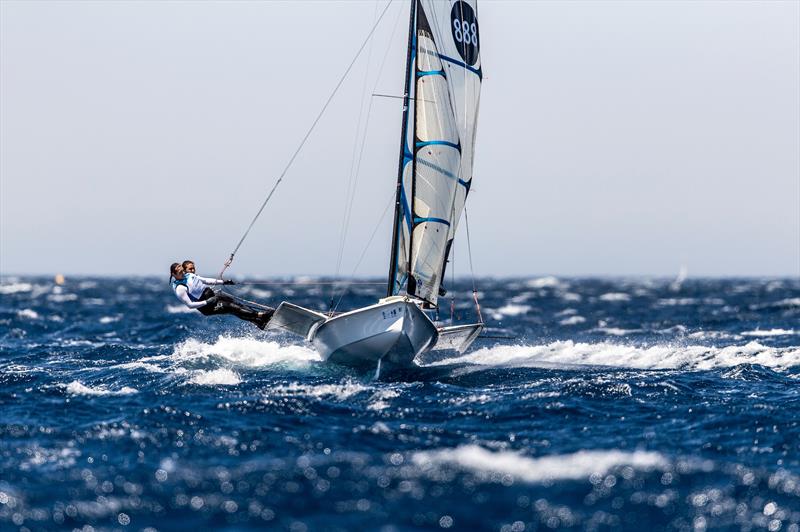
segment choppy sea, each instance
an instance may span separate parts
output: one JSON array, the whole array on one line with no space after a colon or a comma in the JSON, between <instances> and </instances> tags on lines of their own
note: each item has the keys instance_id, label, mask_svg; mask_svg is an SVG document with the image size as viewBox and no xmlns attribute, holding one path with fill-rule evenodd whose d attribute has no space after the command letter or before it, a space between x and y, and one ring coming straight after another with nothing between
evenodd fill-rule
<instances>
[{"instance_id":1,"label":"choppy sea","mask_svg":"<svg viewBox=\"0 0 800 532\"><path fill-rule=\"evenodd\" d=\"M0 530L213 530L281 529L296 532L319 530L495 530L501 532L559 529L602 530L800 530L800 279L580 279L551 277L478 281L481 309L489 328L467 353L428 354L416 370L380 377L326 364L301 340L274 332L263 332L232 317L205 317L182 308L162 279L69 278L59 287L49 278L4 277L0 281ZM292 283L232 287L236 294L273 305L284 299L326 311L332 288L307 279ZM344 295L341 310L375 302L383 287L357 283ZM455 315L466 322L476 318L469 281L448 287L455 296ZM449 295L439 318L451 318Z\"/></svg>"}]
</instances>

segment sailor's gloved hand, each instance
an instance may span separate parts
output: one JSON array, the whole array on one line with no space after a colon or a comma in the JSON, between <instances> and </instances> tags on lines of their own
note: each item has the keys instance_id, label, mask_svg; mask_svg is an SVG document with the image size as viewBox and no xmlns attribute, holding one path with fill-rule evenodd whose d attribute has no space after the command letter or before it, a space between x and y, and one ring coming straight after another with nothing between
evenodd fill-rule
<instances>
[{"instance_id":1,"label":"sailor's gloved hand","mask_svg":"<svg viewBox=\"0 0 800 532\"><path fill-rule=\"evenodd\" d=\"M223 281L223 285L232 285L236 284L235 281L228 279Z\"/></svg>"},{"instance_id":2,"label":"sailor's gloved hand","mask_svg":"<svg viewBox=\"0 0 800 532\"><path fill-rule=\"evenodd\" d=\"M218 297L215 295L205 300L206 302L206 306L212 306L216 304L218 300Z\"/></svg>"}]
</instances>

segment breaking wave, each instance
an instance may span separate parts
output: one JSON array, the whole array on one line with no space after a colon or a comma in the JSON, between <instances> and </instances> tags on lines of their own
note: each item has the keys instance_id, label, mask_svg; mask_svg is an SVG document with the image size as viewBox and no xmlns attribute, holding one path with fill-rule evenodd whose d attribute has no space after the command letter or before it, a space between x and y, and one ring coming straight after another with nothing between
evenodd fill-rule
<instances>
[{"instance_id":1,"label":"breaking wave","mask_svg":"<svg viewBox=\"0 0 800 532\"><path fill-rule=\"evenodd\" d=\"M783 370L800 365L800 347L777 348L765 346L755 341L750 342L745 345L721 347L658 345L647 347L640 347L608 342L588 343L569 341L558 341L543 345L496 346L477 350L464 356L437 361L431 365L463 363L492 366L548 367L584 365L644 369L666 369L703 370L736 366L742 364L757 364L774 369Z\"/></svg>"},{"instance_id":2,"label":"breaking wave","mask_svg":"<svg viewBox=\"0 0 800 532\"><path fill-rule=\"evenodd\" d=\"M85 385L79 381L75 380L65 386L66 392L70 394L77 395L104 396L110 396L129 395L138 393L137 389L131 387L125 386L117 390L112 390L102 385L93 387Z\"/></svg>"},{"instance_id":3,"label":"breaking wave","mask_svg":"<svg viewBox=\"0 0 800 532\"><path fill-rule=\"evenodd\" d=\"M189 339L177 345L171 354L143 358L140 362L151 362L164 361L173 364L181 364L189 362L223 362L234 366L256 368L279 364L305 366L320 359L317 353L310 348L299 345L282 345L276 341L269 341L248 337L239 337L219 336L216 341L209 343L194 339Z\"/></svg>"},{"instance_id":4,"label":"breaking wave","mask_svg":"<svg viewBox=\"0 0 800 532\"><path fill-rule=\"evenodd\" d=\"M477 445L465 445L456 448L417 452L412 457L412 461L423 470L435 470L444 466L456 467L474 474L481 480L487 481L498 475L529 483L544 483L560 480L573 480L588 479L594 475L605 475L614 469L626 466L645 471L668 469L670 462L658 452L639 451L629 452L617 450L599 450L583 451L567 454L532 458L513 451L492 451Z\"/></svg>"},{"instance_id":5,"label":"breaking wave","mask_svg":"<svg viewBox=\"0 0 800 532\"><path fill-rule=\"evenodd\" d=\"M797 334L794 329L786 329L774 328L767 330L761 330L757 329L752 331L748 331L741 333L743 337L744 336L762 337L781 336L793 335Z\"/></svg>"},{"instance_id":6,"label":"breaking wave","mask_svg":"<svg viewBox=\"0 0 800 532\"><path fill-rule=\"evenodd\" d=\"M189 381L190 384L205 385L237 385L241 383L241 379L239 375L230 369L221 368L216 370L206 371L197 371Z\"/></svg>"},{"instance_id":7,"label":"breaking wave","mask_svg":"<svg viewBox=\"0 0 800 532\"><path fill-rule=\"evenodd\" d=\"M24 292L29 292L33 290L33 285L29 283L12 283L8 284L0 285L0 294L7 295Z\"/></svg>"}]
</instances>

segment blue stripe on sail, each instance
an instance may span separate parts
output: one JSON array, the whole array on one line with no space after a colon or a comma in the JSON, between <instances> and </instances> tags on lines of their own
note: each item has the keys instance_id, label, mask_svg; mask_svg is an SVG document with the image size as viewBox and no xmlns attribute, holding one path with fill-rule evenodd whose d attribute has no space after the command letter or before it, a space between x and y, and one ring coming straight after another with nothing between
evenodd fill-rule
<instances>
[{"instance_id":1,"label":"blue stripe on sail","mask_svg":"<svg viewBox=\"0 0 800 532\"><path fill-rule=\"evenodd\" d=\"M417 158L417 164L420 164L430 168L452 179L457 180L457 176L450 172L434 164L423 159Z\"/></svg>"},{"instance_id":2,"label":"blue stripe on sail","mask_svg":"<svg viewBox=\"0 0 800 532\"><path fill-rule=\"evenodd\" d=\"M481 70L475 68L462 62L450 57L446 56L442 54L439 54L439 58L450 63L460 66L476 74L482 81L482 74Z\"/></svg>"},{"instance_id":3,"label":"blue stripe on sail","mask_svg":"<svg viewBox=\"0 0 800 532\"><path fill-rule=\"evenodd\" d=\"M469 182L465 181L461 179L458 179L458 183L463 186L468 190L469 190L471 185L471 181Z\"/></svg>"},{"instance_id":4,"label":"blue stripe on sail","mask_svg":"<svg viewBox=\"0 0 800 532\"><path fill-rule=\"evenodd\" d=\"M431 71L420 71L416 74L418 78L421 77L433 75L440 75L444 76L445 72L442 70L435 70Z\"/></svg>"},{"instance_id":5,"label":"blue stripe on sail","mask_svg":"<svg viewBox=\"0 0 800 532\"><path fill-rule=\"evenodd\" d=\"M415 225L420 223L431 222L444 224L450 227L450 222L444 219L431 217L424 217L426 218L419 217L415 217L414 220Z\"/></svg>"},{"instance_id":6,"label":"blue stripe on sail","mask_svg":"<svg viewBox=\"0 0 800 532\"><path fill-rule=\"evenodd\" d=\"M416 143L416 148L419 148L431 145L442 145L452 147L456 149L460 152L461 150L460 144L453 143L448 141L438 140L434 140L432 141L422 141Z\"/></svg>"},{"instance_id":7,"label":"blue stripe on sail","mask_svg":"<svg viewBox=\"0 0 800 532\"><path fill-rule=\"evenodd\" d=\"M401 205L403 212L403 216L408 226L410 232L411 228L412 230L412 225L410 211L407 199L405 192L404 187L401 186Z\"/></svg>"}]
</instances>

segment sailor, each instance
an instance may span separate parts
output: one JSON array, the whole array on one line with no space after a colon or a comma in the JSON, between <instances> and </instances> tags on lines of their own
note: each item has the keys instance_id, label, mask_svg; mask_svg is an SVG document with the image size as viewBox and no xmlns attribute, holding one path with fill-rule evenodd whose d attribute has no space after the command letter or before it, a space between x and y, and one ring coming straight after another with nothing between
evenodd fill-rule
<instances>
[{"instance_id":1,"label":"sailor","mask_svg":"<svg viewBox=\"0 0 800 532\"><path fill-rule=\"evenodd\" d=\"M236 284L231 280L212 279L199 276L193 273L195 264L191 261L183 261L190 266L192 273L185 272L182 263L173 263L170 267L170 284L177 297L188 307L197 310L206 316L222 314L232 314L241 319L253 323L263 330L274 313L274 309L259 310L242 304L229 294L222 291L215 292L209 286L218 285L231 285Z\"/></svg>"}]
</instances>

